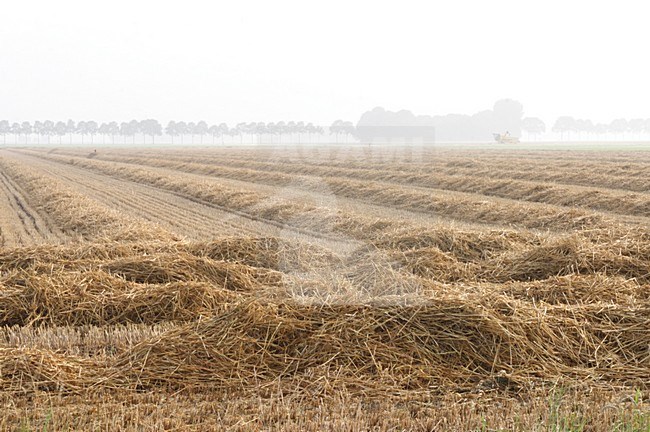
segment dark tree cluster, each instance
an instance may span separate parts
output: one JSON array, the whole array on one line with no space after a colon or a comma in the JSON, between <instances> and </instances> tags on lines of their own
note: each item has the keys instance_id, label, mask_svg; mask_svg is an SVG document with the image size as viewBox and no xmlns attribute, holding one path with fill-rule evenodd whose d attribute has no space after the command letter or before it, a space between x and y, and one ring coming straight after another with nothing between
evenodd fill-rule
<instances>
[{"instance_id":1,"label":"dark tree cluster","mask_svg":"<svg viewBox=\"0 0 650 432\"><path fill-rule=\"evenodd\" d=\"M496 102L491 110L481 111L473 115L453 114L432 116L424 115L417 116L406 110L394 112L378 107L363 114L357 125L357 132L361 141L367 142L398 141L412 141L419 140L423 142L441 141L446 142L489 141L493 140L493 133L503 133L507 131L514 136L520 136L522 128L523 107L521 103L510 99L505 99Z\"/></svg>"}]
</instances>

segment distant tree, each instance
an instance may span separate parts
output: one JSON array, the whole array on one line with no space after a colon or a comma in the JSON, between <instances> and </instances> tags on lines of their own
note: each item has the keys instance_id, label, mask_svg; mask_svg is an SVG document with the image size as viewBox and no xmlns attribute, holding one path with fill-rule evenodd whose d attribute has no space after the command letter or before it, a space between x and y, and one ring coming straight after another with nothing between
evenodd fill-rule
<instances>
[{"instance_id":1,"label":"distant tree","mask_svg":"<svg viewBox=\"0 0 650 432\"><path fill-rule=\"evenodd\" d=\"M14 144L18 144L19 139L19 135L22 133L22 129L19 123L14 122L11 126L10 129L10 133L14 135Z\"/></svg>"},{"instance_id":2,"label":"distant tree","mask_svg":"<svg viewBox=\"0 0 650 432\"><path fill-rule=\"evenodd\" d=\"M214 146L216 138L220 133L220 129L219 126L215 125L210 125L208 129L208 134L211 135L212 139L212 143Z\"/></svg>"},{"instance_id":3,"label":"distant tree","mask_svg":"<svg viewBox=\"0 0 650 432\"><path fill-rule=\"evenodd\" d=\"M274 133L278 135L280 145L282 142L282 135L288 131L287 124L283 121L281 121L275 124L275 131Z\"/></svg>"},{"instance_id":4,"label":"distant tree","mask_svg":"<svg viewBox=\"0 0 650 432\"><path fill-rule=\"evenodd\" d=\"M238 123L235 128L235 129L240 137L240 144L243 144L243 136L247 129L247 124L243 122L242 123Z\"/></svg>"},{"instance_id":5,"label":"distant tree","mask_svg":"<svg viewBox=\"0 0 650 432\"><path fill-rule=\"evenodd\" d=\"M645 128L645 119L638 118L636 119L632 119L628 122L628 126L629 130L633 135L634 133L638 139L643 132L644 134Z\"/></svg>"},{"instance_id":6,"label":"distant tree","mask_svg":"<svg viewBox=\"0 0 650 432\"><path fill-rule=\"evenodd\" d=\"M111 136L111 140L113 145L115 144L115 136L119 134L120 129L117 123L118 122L113 121L107 124L107 133Z\"/></svg>"},{"instance_id":7,"label":"distant tree","mask_svg":"<svg viewBox=\"0 0 650 432\"><path fill-rule=\"evenodd\" d=\"M256 133L257 123L255 122L250 122L246 124L245 128L245 132L249 134L251 138L251 142L252 144L255 140L254 136Z\"/></svg>"},{"instance_id":8,"label":"distant tree","mask_svg":"<svg viewBox=\"0 0 650 432\"><path fill-rule=\"evenodd\" d=\"M186 132L190 134L191 136L191 144L194 144L194 137L196 133L196 124L193 122L188 122Z\"/></svg>"},{"instance_id":9,"label":"distant tree","mask_svg":"<svg viewBox=\"0 0 650 432\"><path fill-rule=\"evenodd\" d=\"M139 122L136 120L132 120L128 123L124 122L121 123L119 129L119 133L123 138L124 145L126 143L126 137L132 137L132 143L135 144L135 137L139 130Z\"/></svg>"},{"instance_id":10,"label":"distant tree","mask_svg":"<svg viewBox=\"0 0 650 432\"><path fill-rule=\"evenodd\" d=\"M7 120L4 120L0 121L0 135L2 135L3 139L3 145L6 145L6 135L11 132L11 128L10 124Z\"/></svg>"},{"instance_id":11,"label":"distant tree","mask_svg":"<svg viewBox=\"0 0 650 432\"><path fill-rule=\"evenodd\" d=\"M237 128L235 127L228 129L227 133L230 137L231 138L231 142L234 142L234 137L240 134Z\"/></svg>"},{"instance_id":12,"label":"distant tree","mask_svg":"<svg viewBox=\"0 0 650 432\"><path fill-rule=\"evenodd\" d=\"M109 134L108 129L108 124L104 122L100 124L98 131L99 133L102 137L102 144L105 145L106 143L106 138Z\"/></svg>"},{"instance_id":13,"label":"distant tree","mask_svg":"<svg viewBox=\"0 0 650 432\"><path fill-rule=\"evenodd\" d=\"M461 133L465 132L463 138L474 141L480 141L493 140L493 133L504 133L507 131L511 131L509 129L501 130L496 126L495 121L496 121L494 112L491 110L483 110L473 114L469 119L470 126L464 131L457 131ZM444 136L445 131L441 128L442 135ZM525 118L522 122L522 129L525 130L523 124ZM430 121L428 125L435 127ZM530 140L531 131L528 134ZM433 134L433 130L428 133Z\"/></svg>"},{"instance_id":14,"label":"distant tree","mask_svg":"<svg viewBox=\"0 0 650 432\"><path fill-rule=\"evenodd\" d=\"M86 127L87 122L85 121L79 121L76 126L76 128L75 132L80 135L81 135L81 140L82 146L84 143L84 138L87 133L87 125Z\"/></svg>"},{"instance_id":15,"label":"distant tree","mask_svg":"<svg viewBox=\"0 0 650 432\"><path fill-rule=\"evenodd\" d=\"M223 145L224 141L224 135L228 134L229 132L229 128L227 124L225 123L220 123L219 128L219 133L221 138L221 142Z\"/></svg>"},{"instance_id":16,"label":"distant tree","mask_svg":"<svg viewBox=\"0 0 650 432\"><path fill-rule=\"evenodd\" d=\"M582 133L590 134L594 132L595 131L595 127L592 121L587 119L578 119L577 121L576 119L575 127L578 134L578 139L580 139Z\"/></svg>"},{"instance_id":17,"label":"distant tree","mask_svg":"<svg viewBox=\"0 0 650 432\"><path fill-rule=\"evenodd\" d=\"M174 137L179 135L179 133L176 122L172 120L168 122L167 126L165 128L165 133L172 138L172 146L174 143Z\"/></svg>"},{"instance_id":18,"label":"distant tree","mask_svg":"<svg viewBox=\"0 0 650 432\"><path fill-rule=\"evenodd\" d=\"M54 129L54 135L58 136L59 138L59 145L61 145L62 137L66 135L67 131L66 123L62 122L63 121L59 121L55 124Z\"/></svg>"},{"instance_id":19,"label":"distant tree","mask_svg":"<svg viewBox=\"0 0 650 432\"><path fill-rule=\"evenodd\" d=\"M255 125L254 129L254 133L257 135L258 143L261 143L263 135L268 133L268 129L266 124L263 122L257 122Z\"/></svg>"},{"instance_id":20,"label":"distant tree","mask_svg":"<svg viewBox=\"0 0 650 432\"><path fill-rule=\"evenodd\" d=\"M564 133L569 134L576 131L576 122L574 118L569 116L560 116L556 121L552 129L553 133L560 133L562 141L564 138Z\"/></svg>"},{"instance_id":21,"label":"distant tree","mask_svg":"<svg viewBox=\"0 0 650 432\"><path fill-rule=\"evenodd\" d=\"M330 134L334 134L336 143L338 143L339 138L339 134L342 133L343 129L343 123L345 123L341 120L335 120L330 126L329 130Z\"/></svg>"},{"instance_id":22,"label":"distant tree","mask_svg":"<svg viewBox=\"0 0 650 432\"><path fill-rule=\"evenodd\" d=\"M346 139L346 143L348 142L348 138L355 135L356 133L356 129L351 121L343 121L341 125L341 132L345 134Z\"/></svg>"},{"instance_id":23,"label":"distant tree","mask_svg":"<svg viewBox=\"0 0 650 432\"><path fill-rule=\"evenodd\" d=\"M296 132L297 131L297 127L296 122L292 121L288 121L286 125L286 131L288 135L289 133L289 143L294 142L293 136Z\"/></svg>"},{"instance_id":24,"label":"distant tree","mask_svg":"<svg viewBox=\"0 0 650 432\"><path fill-rule=\"evenodd\" d=\"M35 121L33 127L33 131L34 133L37 137L37 144L40 144L40 138L43 133L43 123L40 121Z\"/></svg>"},{"instance_id":25,"label":"distant tree","mask_svg":"<svg viewBox=\"0 0 650 432\"><path fill-rule=\"evenodd\" d=\"M135 120L131 120L128 124L128 131L130 135L132 138L132 144L135 144L135 138L137 134L141 132L140 129L140 122L134 119Z\"/></svg>"},{"instance_id":26,"label":"distant tree","mask_svg":"<svg viewBox=\"0 0 650 432\"><path fill-rule=\"evenodd\" d=\"M195 134L199 135L200 139L200 143L202 146L204 137L208 132L208 126L206 122L204 121L199 121L194 128L194 130Z\"/></svg>"},{"instance_id":27,"label":"distant tree","mask_svg":"<svg viewBox=\"0 0 650 432\"><path fill-rule=\"evenodd\" d=\"M20 124L21 132L25 137L25 141L27 144L29 136L33 133L33 129L31 124L27 121L24 122Z\"/></svg>"},{"instance_id":28,"label":"distant tree","mask_svg":"<svg viewBox=\"0 0 650 432\"><path fill-rule=\"evenodd\" d=\"M321 126L316 126L315 129L314 133L323 136L325 133L325 131L323 127Z\"/></svg>"},{"instance_id":29,"label":"distant tree","mask_svg":"<svg viewBox=\"0 0 650 432\"><path fill-rule=\"evenodd\" d=\"M270 142L273 143L274 141L274 136L277 135L277 126L275 122L270 122L266 124L266 133L270 138Z\"/></svg>"},{"instance_id":30,"label":"distant tree","mask_svg":"<svg viewBox=\"0 0 650 432\"><path fill-rule=\"evenodd\" d=\"M295 130L298 136L298 142L300 145L301 139L301 135L307 132L305 123L303 121L299 121L297 122L296 123Z\"/></svg>"},{"instance_id":31,"label":"distant tree","mask_svg":"<svg viewBox=\"0 0 650 432\"><path fill-rule=\"evenodd\" d=\"M158 121L154 119L148 119L140 122L139 127L141 132L145 135L149 135L152 139L152 144L155 144L155 136L162 136L162 127Z\"/></svg>"},{"instance_id":32,"label":"distant tree","mask_svg":"<svg viewBox=\"0 0 650 432\"><path fill-rule=\"evenodd\" d=\"M607 134L609 128L608 124L598 123L594 126L594 132L597 136L601 137Z\"/></svg>"},{"instance_id":33,"label":"distant tree","mask_svg":"<svg viewBox=\"0 0 650 432\"><path fill-rule=\"evenodd\" d=\"M52 120L47 120L43 122L42 130L42 134L46 136L48 145L50 144L50 140L53 135L55 135L55 124Z\"/></svg>"},{"instance_id":34,"label":"distant tree","mask_svg":"<svg viewBox=\"0 0 650 432\"><path fill-rule=\"evenodd\" d=\"M142 144L146 144L146 138L148 134L147 131L147 120L141 120L137 122L137 132L141 134L142 134Z\"/></svg>"},{"instance_id":35,"label":"distant tree","mask_svg":"<svg viewBox=\"0 0 650 432\"><path fill-rule=\"evenodd\" d=\"M91 144L95 143L94 142L94 136L98 133L99 127L96 121L89 121L87 122L86 123L86 130L88 135L90 135L91 139Z\"/></svg>"},{"instance_id":36,"label":"distant tree","mask_svg":"<svg viewBox=\"0 0 650 432\"><path fill-rule=\"evenodd\" d=\"M330 134L334 134L336 138L336 142L338 143L340 134L345 134L347 143L349 135L355 135L356 129L352 122L340 120L335 120L332 124L329 129L330 129Z\"/></svg>"},{"instance_id":37,"label":"distant tree","mask_svg":"<svg viewBox=\"0 0 650 432\"><path fill-rule=\"evenodd\" d=\"M211 125L208 129L208 134L212 136L212 144L215 144L215 141L216 137L220 137L222 145L224 142L224 136L228 134L229 130L229 129L226 123L222 123L218 125Z\"/></svg>"},{"instance_id":38,"label":"distant tree","mask_svg":"<svg viewBox=\"0 0 650 432\"><path fill-rule=\"evenodd\" d=\"M187 123L183 121L181 121L176 123L176 131L177 133L180 137L181 141L181 145L183 145L184 141L184 135L188 133L189 131L189 127Z\"/></svg>"},{"instance_id":39,"label":"distant tree","mask_svg":"<svg viewBox=\"0 0 650 432\"><path fill-rule=\"evenodd\" d=\"M120 125L119 129L119 133L123 138L123 144L126 144L126 137L129 136L129 124L125 122L122 122Z\"/></svg>"},{"instance_id":40,"label":"distant tree","mask_svg":"<svg viewBox=\"0 0 650 432\"><path fill-rule=\"evenodd\" d=\"M304 132L308 134L308 142L311 143L312 135L312 134L316 133L316 128L311 122L306 124L304 130L306 131Z\"/></svg>"},{"instance_id":41,"label":"distant tree","mask_svg":"<svg viewBox=\"0 0 650 432\"><path fill-rule=\"evenodd\" d=\"M650 134L650 118L645 120L645 123L643 127L643 131L647 134Z\"/></svg>"},{"instance_id":42,"label":"distant tree","mask_svg":"<svg viewBox=\"0 0 650 432\"><path fill-rule=\"evenodd\" d=\"M536 117L527 117L522 120L522 129L528 133L529 137L533 134L536 138L540 134L546 132L546 126L544 122L540 119Z\"/></svg>"},{"instance_id":43,"label":"distant tree","mask_svg":"<svg viewBox=\"0 0 650 432\"><path fill-rule=\"evenodd\" d=\"M612 121L609 126L609 131L614 134L615 138L616 138L620 133L623 138L626 131L627 132L629 129L628 121L627 120L623 118L619 118Z\"/></svg>"},{"instance_id":44,"label":"distant tree","mask_svg":"<svg viewBox=\"0 0 650 432\"><path fill-rule=\"evenodd\" d=\"M77 129L77 127L74 121L70 119L69 119L66 124L66 132L69 136L69 143L72 144L72 135L76 133Z\"/></svg>"}]
</instances>

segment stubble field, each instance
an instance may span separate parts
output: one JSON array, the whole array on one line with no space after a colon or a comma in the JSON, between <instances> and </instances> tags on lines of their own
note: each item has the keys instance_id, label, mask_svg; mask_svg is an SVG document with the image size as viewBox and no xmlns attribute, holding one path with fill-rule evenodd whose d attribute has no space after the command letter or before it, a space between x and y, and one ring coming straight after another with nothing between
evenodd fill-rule
<instances>
[{"instance_id":1,"label":"stubble field","mask_svg":"<svg viewBox=\"0 0 650 432\"><path fill-rule=\"evenodd\" d=\"M362 146L315 148L283 147L90 149L0 149L0 397L2 430L486 430L649 431L650 419L650 153L641 151L590 151L366 147Z\"/></svg>"}]
</instances>

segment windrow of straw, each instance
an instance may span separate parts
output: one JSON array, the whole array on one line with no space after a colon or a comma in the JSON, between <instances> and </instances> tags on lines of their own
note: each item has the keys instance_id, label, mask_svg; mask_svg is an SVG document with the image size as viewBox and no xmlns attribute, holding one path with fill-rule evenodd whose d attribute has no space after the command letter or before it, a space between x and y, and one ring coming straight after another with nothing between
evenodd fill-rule
<instances>
[{"instance_id":1,"label":"windrow of straw","mask_svg":"<svg viewBox=\"0 0 650 432\"><path fill-rule=\"evenodd\" d=\"M650 185L650 178L647 172L647 160L617 162L602 154L594 160L572 160L564 153L551 153L546 157L542 154L520 153L516 155L464 150L460 152L447 152L432 154L421 154L419 159L410 163L393 161L389 162L376 161L369 163L367 159L359 157L322 159L305 157L296 159L285 157L266 161L256 160L236 152L227 155L214 152L203 154L188 154L171 151L162 153L124 152L102 154L103 159L125 160L130 157L170 163L179 162L253 169L263 171L277 171L293 174L375 179L405 184L416 184L427 173L433 172L446 175L463 175L487 178L510 179L566 185L597 187L646 193Z\"/></svg>"},{"instance_id":2,"label":"windrow of straw","mask_svg":"<svg viewBox=\"0 0 650 432\"><path fill-rule=\"evenodd\" d=\"M222 304L238 297L233 293L261 295L266 291L276 289L278 296L283 292L280 288L290 283L292 271L300 275L309 263L315 263L310 272L319 268L332 271L342 264L340 260L316 247L294 242L295 249L284 251L291 246L273 238L246 239L226 238L205 243L142 243L138 244L114 243L88 244L64 247L45 246L12 250L0 256L0 325L26 325L30 323L68 325L138 322L185 321L213 313L221 308ZM303 260L293 265L285 264L285 260L298 258Z\"/></svg>"},{"instance_id":3,"label":"windrow of straw","mask_svg":"<svg viewBox=\"0 0 650 432\"><path fill-rule=\"evenodd\" d=\"M329 303L361 304L380 300L385 304L408 304L422 300L416 296L445 291L445 286L463 286L465 290L491 283L495 292L500 293L511 282L538 281L536 292L547 291L544 295L530 294L530 299L558 303L550 297L554 294L567 296L567 288L558 283L558 276L566 276L579 283L590 283L594 292L602 292L602 299L624 298L644 301L643 288L648 281L649 265L642 248L631 241L617 243L618 251L609 243L595 244L574 237L558 238L541 238L527 243L515 234L485 232L478 236L470 232L429 231L386 237L380 248L363 247L345 257L338 257L315 246L286 242L276 238L227 238L204 243L109 243L15 249L0 255L0 284L3 294L0 298L6 324L25 324L31 322L62 324L117 322L158 322L166 320L190 320L193 312L200 316L219 308L215 305L224 298L222 291L253 294L257 297L269 296L277 301L294 299L306 304ZM639 286L634 297L615 290L607 296L607 280L629 286ZM589 296L582 287L583 296L576 302L598 303L599 296ZM515 285L520 299L531 285ZM199 298L194 304L189 297L194 288ZM631 251L641 255L636 257L625 254Z\"/></svg>"},{"instance_id":4,"label":"windrow of straw","mask_svg":"<svg viewBox=\"0 0 650 432\"><path fill-rule=\"evenodd\" d=\"M348 379L359 378L364 385L426 389L444 383L465 386L477 385L480 380L492 378L506 386L525 386L530 378L576 378L628 382L644 386L648 365L650 335L643 330L650 324L648 304L635 308L576 306L569 309L549 307L543 314L529 303L491 294L470 296L449 295L408 307L385 307L348 305L300 307L287 303L279 305L244 302L220 316L173 330L157 339L137 346L121 360L143 385L164 383L179 386L210 384L239 387L243 382L266 381L298 376L341 376ZM195 341L193 353L181 348L189 341ZM617 322L621 324L613 334L606 332ZM304 384L320 385L307 377Z\"/></svg>"},{"instance_id":5,"label":"windrow of straw","mask_svg":"<svg viewBox=\"0 0 650 432\"><path fill-rule=\"evenodd\" d=\"M415 232L406 230L386 237L374 247L362 247L346 256L338 256L316 246L273 238L226 238L205 243L101 243L66 248L49 246L13 250L0 255L0 270L14 274L32 275L45 279L56 274L97 271L139 284L162 284L174 282L203 282L241 292L256 291L251 286L279 287L290 297L316 291L320 295L360 293L364 296L410 294L426 289L432 283L541 281L558 276L575 275L596 275L634 279L640 283L646 283L650 274L647 248L634 239L605 240L595 243L576 236L557 237L526 237L513 232L475 232L444 229ZM11 280L19 281L25 278L21 276Z\"/></svg>"},{"instance_id":6,"label":"windrow of straw","mask_svg":"<svg viewBox=\"0 0 650 432\"><path fill-rule=\"evenodd\" d=\"M482 284L477 285L477 289L485 289L501 292L506 295L525 301L536 303L561 304L602 304L633 305L650 301L650 287L640 283L636 280L617 276L609 276L601 274L594 275L573 275L553 277L548 279L528 282L508 282L487 288Z\"/></svg>"},{"instance_id":7,"label":"windrow of straw","mask_svg":"<svg viewBox=\"0 0 650 432\"><path fill-rule=\"evenodd\" d=\"M133 221L125 217L117 211L101 205L87 196L76 193L54 177L46 175L19 162L2 158L0 162L0 167L18 183L29 195L33 201L33 205L51 217L65 233L87 240L133 241L138 240L173 240L178 238L155 225L141 221Z\"/></svg>"},{"instance_id":8,"label":"windrow of straw","mask_svg":"<svg viewBox=\"0 0 650 432\"><path fill-rule=\"evenodd\" d=\"M101 271L76 272L55 270L54 272L37 274L24 272L12 273L0 279L0 326L21 325L102 325L118 323L155 323L169 321L190 321L202 316L213 314L229 302L239 297L229 289L230 280L223 288L207 282L184 281L155 284L137 284Z\"/></svg>"},{"instance_id":9,"label":"windrow of straw","mask_svg":"<svg viewBox=\"0 0 650 432\"><path fill-rule=\"evenodd\" d=\"M189 320L219 310L221 304L238 297L229 294L236 293L288 300L311 287L310 301L321 301L328 295L337 294L340 301L352 292L355 302L374 297L418 292L428 283L408 273L392 269L390 263L379 263L380 254L375 255L371 264L360 261L346 262L313 246L300 247L284 252L289 245L273 238L243 239L228 238L206 243L142 243L129 248L127 244L115 243L81 245L65 248L48 246L20 249L0 256L2 275L0 279L0 309L3 325L26 325L32 323L52 325L75 325L113 323L177 321ZM296 263L286 262L297 257L303 261ZM337 278L342 285L331 284Z\"/></svg>"},{"instance_id":10,"label":"windrow of straw","mask_svg":"<svg viewBox=\"0 0 650 432\"><path fill-rule=\"evenodd\" d=\"M524 391L546 382L588 382L592 387L625 385L647 390L650 334L646 330L650 324L650 305L646 302L633 307L586 305L536 307L531 303L492 293L463 293L459 292L427 299L420 304L411 306L345 305L301 305L288 302L276 304L250 299L228 304L220 313L178 326L137 344L118 355L101 361L17 348L0 349L0 379L5 390L32 391L36 388L75 391L101 386L137 389L163 389L208 388L212 391L249 393L272 388L281 382L296 391L328 394L344 388L355 391L393 394L410 391L434 391L452 388L468 391L499 389L506 392Z\"/></svg>"},{"instance_id":11,"label":"windrow of straw","mask_svg":"<svg viewBox=\"0 0 650 432\"><path fill-rule=\"evenodd\" d=\"M0 271L27 269L36 265L46 265L53 264L78 269L93 268L98 261L103 263L123 258L138 257L145 259L154 255L164 255L187 254L197 257L208 258L218 261L224 261L272 270L285 271L289 270L304 271L341 264L342 257L323 247L288 238L268 237L222 237L203 242L166 242L162 241L142 242L107 242L60 246L52 245L40 245L36 247L25 247L0 250Z\"/></svg>"},{"instance_id":12,"label":"windrow of straw","mask_svg":"<svg viewBox=\"0 0 650 432\"><path fill-rule=\"evenodd\" d=\"M0 389L7 393L18 393L44 391L63 393L87 390L93 387L112 387L116 384L104 363L90 358L59 354L48 350L40 350L20 348L0 348Z\"/></svg>"},{"instance_id":13,"label":"windrow of straw","mask_svg":"<svg viewBox=\"0 0 650 432\"><path fill-rule=\"evenodd\" d=\"M471 193L510 199L561 206L578 207L591 210L611 212L623 215L650 216L650 198L644 193L607 189L595 188L591 185L581 186L507 178L503 179L466 172L460 174L455 171L447 174L432 167L428 167L426 172L403 172L392 167L388 170L362 169L353 169L341 167L308 168L298 168L297 174L318 177L329 183L336 180L339 185L346 183L335 178L341 177L350 179L348 184L356 184L353 179L359 180L369 188L374 180L386 182L377 186L399 190L398 186L391 186L389 183ZM298 183L290 174L291 168L285 169L284 165L273 164L277 172L250 169L256 165L252 163L242 168L235 168L218 164L205 164L192 162L182 163L157 159L112 156L108 156L108 160L113 160L146 165L162 166L184 171L283 185ZM646 192L648 183L640 192ZM365 196L363 192L356 196Z\"/></svg>"},{"instance_id":14,"label":"windrow of straw","mask_svg":"<svg viewBox=\"0 0 650 432\"><path fill-rule=\"evenodd\" d=\"M292 176L282 172L255 171L249 168L236 168L195 163L181 163L155 159L110 157L111 161L121 161L131 164L139 164L139 172L142 176L142 166L165 167L184 172L205 174L215 176L286 187L299 188L314 192L324 192L343 197L359 199L386 206L462 220L493 224L504 224L535 229L551 229L560 230L609 227L615 223L611 219L592 211L576 208L567 209L557 205L519 202L511 200L504 201L490 200L471 194L443 191L442 185L428 190L412 188L410 177L402 184L371 181L374 177L346 176L342 179L327 169L316 180L312 171L307 177ZM87 168L102 169L105 173L108 165L102 165L100 161L90 161L83 159L74 159L73 163ZM122 167L121 174L129 168Z\"/></svg>"},{"instance_id":15,"label":"windrow of straw","mask_svg":"<svg viewBox=\"0 0 650 432\"><path fill-rule=\"evenodd\" d=\"M255 149L254 154L244 149L194 149L190 153L173 150L152 152L146 149L105 149L97 158L105 160L134 161L142 159L158 166L169 166L161 164L203 164L202 170L209 170L208 166L242 168L289 174L346 177L358 177L357 173L368 179L391 181L399 183L413 183L419 176L431 172L449 175L468 175L488 178L511 179L553 183L568 185L595 186L613 189L646 192L650 181L647 172L647 161L645 153L638 153L631 158L613 158L611 153L577 152L578 158L564 152L526 152L508 153L464 149L460 151L421 151L409 161L396 159L384 160L381 152L377 149L362 153L315 149L307 153L285 152L266 153L260 149ZM83 157L87 154L71 149L59 149L56 154ZM407 147L402 152L407 155ZM417 175L412 178L406 174Z\"/></svg>"},{"instance_id":16,"label":"windrow of straw","mask_svg":"<svg viewBox=\"0 0 650 432\"><path fill-rule=\"evenodd\" d=\"M221 206L248 214L252 217L259 218L313 234L323 233L327 235L337 235L380 244L379 238L393 235L394 231L400 230L405 225L393 219L383 219L371 218L366 215L319 207L305 203L294 203L269 197L257 192L243 192L220 185L216 182L212 183L198 180L189 176L164 174L150 169L94 160L90 161L79 160L79 164L92 164L87 166L112 175L123 175L132 180L152 184L158 187L182 193ZM603 237L616 238L628 235L634 228L608 222L596 229L578 230L581 235L586 236L592 241L591 237ZM590 217L583 218L579 210L570 209L564 213L556 214L550 217L557 222L575 228L579 225L584 228L591 224ZM537 226L544 226L548 221L542 218L538 220L534 211L530 216ZM521 237L533 238L537 236L524 232L515 234ZM500 215L504 221L513 217L508 211ZM506 236L512 237L511 231L502 230ZM515 213L526 214L526 209L520 209ZM462 212L462 206L456 210ZM454 227L450 231L458 231Z\"/></svg>"},{"instance_id":17,"label":"windrow of straw","mask_svg":"<svg viewBox=\"0 0 650 432\"><path fill-rule=\"evenodd\" d=\"M374 245L392 255L395 265L405 268L419 276L443 282L452 282L462 280L496 282L542 280L555 276L578 274L588 275L597 274L634 278L641 282L650 282L650 251L643 235L618 238L606 237L598 241L591 237L585 238L579 235L522 237L515 233L485 231L482 235L461 231L428 230L414 231L407 230L388 234ZM363 253L356 259L364 259Z\"/></svg>"}]
</instances>

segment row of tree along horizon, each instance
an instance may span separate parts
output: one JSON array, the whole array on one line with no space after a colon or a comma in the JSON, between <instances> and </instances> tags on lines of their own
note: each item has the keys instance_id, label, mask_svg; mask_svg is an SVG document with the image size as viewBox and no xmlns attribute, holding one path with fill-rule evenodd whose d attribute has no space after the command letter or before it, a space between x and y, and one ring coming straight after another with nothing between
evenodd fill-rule
<instances>
[{"instance_id":1,"label":"row of tree along horizon","mask_svg":"<svg viewBox=\"0 0 650 432\"><path fill-rule=\"evenodd\" d=\"M298 141L306 135L309 141L312 135L334 135L337 141L343 136L346 140L356 132L352 122L337 120L327 128L300 121L269 123L260 122L240 123L231 128L225 123L209 125L204 121L193 122L171 121L164 128L155 118L138 121L98 123L94 121L35 121L33 124L27 121L10 123L5 120L0 121L0 134L5 145L7 135L14 137L14 144L19 143L21 137L23 143L31 143L30 137L36 137L36 143L40 144L42 138L48 145L55 136L60 145L64 137L68 136L68 141L71 145L74 136L80 137L82 145L87 142L94 143L95 136L100 135L104 144L108 138L113 145L118 136L126 144L128 140L134 143L139 134L145 141L148 136L155 145L155 138L164 134L171 138L173 144L177 143L185 144L185 138L190 136L190 143L195 144L195 136L202 145L206 137L210 137L214 145L218 139L223 144L225 137L242 142L246 136L250 136L252 141L258 140L264 135L275 136L281 144L283 136L288 136L290 141L297 137Z\"/></svg>"},{"instance_id":2,"label":"row of tree along horizon","mask_svg":"<svg viewBox=\"0 0 650 432\"><path fill-rule=\"evenodd\" d=\"M6 145L8 135L14 137L14 144L33 144L50 143L52 137L58 138L59 145L67 135L69 144L73 144L73 137L81 138L81 143L93 144L97 135L102 136L102 142L114 144L118 138L125 144L129 141L135 144L138 136L155 144L156 138L164 134L171 139L171 144L203 144L207 137L212 143L237 142L269 143L312 142L313 137L318 142L346 141L353 139L362 142L473 142L491 141L494 133L508 132L514 136L521 136L522 131L535 138L547 132L546 124L537 117L523 117L523 106L517 101L506 99L496 102L492 110L485 110L472 115L449 114L444 116L417 116L406 110L394 112L378 107L363 114L356 125L349 121L337 120L327 127L318 126L311 123L289 121L240 123L233 127L223 123L210 125L204 121L193 122L171 121L164 127L154 118L140 121L98 123L94 121L43 121L11 123L5 120L0 121L0 133ZM624 138L626 133L637 137L650 135L650 119L616 119L608 123L595 123L590 120L578 119L568 116L560 116L550 130L561 138L576 139L612 136L616 139Z\"/></svg>"}]
</instances>

